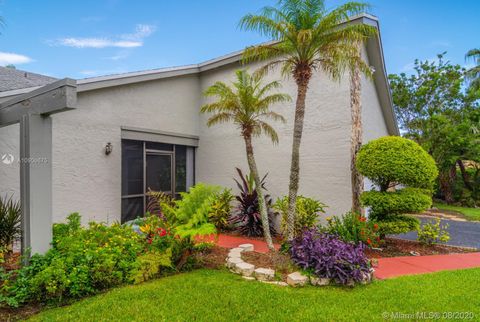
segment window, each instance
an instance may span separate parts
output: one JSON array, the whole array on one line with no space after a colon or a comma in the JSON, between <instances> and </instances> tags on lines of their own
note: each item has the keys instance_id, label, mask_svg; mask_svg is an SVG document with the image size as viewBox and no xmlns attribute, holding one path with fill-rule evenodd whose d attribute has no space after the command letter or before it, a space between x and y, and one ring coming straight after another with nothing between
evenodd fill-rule
<instances>
[{"instance_id":1,"label":"window","mask_svg":"<svg viewBox=\"0 0 480 322\"><path fill-rule=\"evenodd\" d=\"M122 212L121 217L123 222L131 220L143 215L145 213L146 197L146 192L150 189L156 191L161 191L178 198L180 192L186 192L194 183L194 147L153 142L149 142L123 139L122 142Z\"/></svg>"}]
</instances>

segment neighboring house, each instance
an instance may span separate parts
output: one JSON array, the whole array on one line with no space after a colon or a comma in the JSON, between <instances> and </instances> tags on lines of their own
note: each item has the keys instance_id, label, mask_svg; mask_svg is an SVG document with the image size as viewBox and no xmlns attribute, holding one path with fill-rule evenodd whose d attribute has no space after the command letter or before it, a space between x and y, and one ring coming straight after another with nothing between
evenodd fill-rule
<instances>
[{"instance_id":1,"label":"neighboring house","mask_svg":"<svg viewBox=\"0 0 480 322\"><path fill-rule=\"evenodd\" d=\"M185 191L196 182L203 182L235 188L233 179L236 175L234 167L247 168L244 144L235 127L230 124L208 128L205 124L208 116L199 114L200 106L206 102L201 92L218 80L226 82L233 80L235 70L241 67L241 51L199 64L179 67L158 69L78 80L78 101L76 109L51 116L53 121L53 221L62 221L70 212L79 212L86 221L124 221L144 213L146 189L161 190L174 194ZM327 204L329 214L341 214L349 210L351 199L350 174L350 138L351 124L348 76L340 82L333 82L317 71L312 80L307 97L305 123L301 149L301 167L300 194L318 199ZM380 37L370 40L363 50L363 56L375 70L373 80L362 79L362 93L364 141L386 135L398 135L386 76ZM288 188L294 109L294 102L273 107L288 119L286 124L274 124L280 136L280 143L275 147L266 139L255 139L254 144L259 169L262 174L268 173L267 188L274 198L285 195ZM0 68L0 102L51 82L56 79L23 71ZM0 164L0 195L14 192L18 198L19 183L18 164ZM0 128L0 155L11 153L18 159L19 143L19 124ZM296 85L292 79L284 79L281 91L288 93L295 99ZM353 20L354 23L365 23L379 26L375 17L364 15ZM282 80L279 72L273 72L265 81ZM113 148L108 156L104 150L109 142ZM261 64L249 64L246 68L253 70Z\"/></svg>"}]
</instances>

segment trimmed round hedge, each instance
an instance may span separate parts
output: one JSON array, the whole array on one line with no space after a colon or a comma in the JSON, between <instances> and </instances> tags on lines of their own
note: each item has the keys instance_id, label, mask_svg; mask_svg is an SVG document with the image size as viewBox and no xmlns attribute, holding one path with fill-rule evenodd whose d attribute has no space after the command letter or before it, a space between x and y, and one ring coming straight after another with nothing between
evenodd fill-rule
<instances>
[{"instance_id":1,"label":"trimmed round hedge","mask_svg":"<svg viewBox=\"0 0 480 322\"><path fill-rule=\"evenodd\" d=\"M379 186L381 191L386 191L392 182L412 187L431 189L433 188L434 181L438 174L438 171L434 160L423 148L414 141L400 137L394 136L386 136L373 140L361 147L357 156L357 168L360 173L368 178L374 183Z\"/></svg>"},{"instance_id":2,"label":"trimmed round hedge","mask_svg":"<svg viewBox=\"0 0 480 322\"><path fill-rule=\"evenodd\" d=\"M362 204L371 208L370 215L372 219L377 219L382 220L384 216L406 213L417 213L429 208L432 204L432 198L427 189L427 191L417 188L405 188L392 192L370 191L364 192L361 196L361 200Z\"/></svg>"}]
</instances>

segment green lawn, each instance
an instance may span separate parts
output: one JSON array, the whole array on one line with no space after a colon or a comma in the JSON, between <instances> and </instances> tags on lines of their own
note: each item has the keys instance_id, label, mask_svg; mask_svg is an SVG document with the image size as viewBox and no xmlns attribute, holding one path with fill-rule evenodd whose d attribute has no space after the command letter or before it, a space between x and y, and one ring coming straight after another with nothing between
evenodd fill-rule
<instances>
[{"instance_id":1,"label":"green lawn","mask_svg":"<svg viewBox=\"0 0 480 322\"><path fill-rule=\"evenodd\" d=\"M456 206L439 203L434 203L434 207L436 207L441 210L455 211L461 214L467 219L473 221L480 221L480 208L471 208Z\"/></svg>"},{"instance_id":2,"label":"green lawn","mask_svg":"<svg viewBox=\"0 0 480 322\"><path fill-rule=\"evenodd\" d=\"M480 269L471 269L458 271L443 272L427 275L404 277L383 281L377 281L370 285L348 289L337 287L316 288L308 287L297 289L264 284L245 280L226 271L201 270L160 279L137 286L129 286L116 289L104 294L77 302L70 306L47 310L31 319L35 321L202 321L316 321L331 320L382 321L384 312L399 312L405 314L420 312L472 312L475 316L472 320L480 320Z\"/></svg>"}]
</instances>

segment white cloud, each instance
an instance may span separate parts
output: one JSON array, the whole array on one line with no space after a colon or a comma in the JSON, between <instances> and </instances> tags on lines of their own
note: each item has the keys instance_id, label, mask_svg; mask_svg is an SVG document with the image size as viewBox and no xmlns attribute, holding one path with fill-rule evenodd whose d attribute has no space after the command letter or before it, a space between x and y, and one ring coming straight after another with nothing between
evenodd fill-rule
<instances>
[{"instance_id":1,"label":"white cloud","mask_svg":"<svg viewBox=\"0 0 480 322\"><path fill-rule=\"evenodd\" d=\"M12 53L2 52L0 52L0 65L5 65L12 64L16 65L28 63L33 61L34 60L29 57L24 55Z\"/></svg>"},{"instance_id":2,"label":"white cloud","mask_svg":"<svg viewBox=\"0 0 480 322\"><path fill-rule=\"evenodd\" d=\"M127 41L123 40L119 41L115 41L104 38L78 38L71 37L67 38L63 38L57 40L56 44L69 47L82 48L100 48L113 47L128 48L139 47L144 44L140 41Z\"/></svg>"},{"instance_id":3,"label":"white cloud","mask_svg":"<svg viewBox=\"0 0 480 322\"><path fill-rule=\"evenodd\" d=\"M135 30L135 32L131 34L126 34L122 35L122 38L132 40L140 40L148 37L156 31L156 26L152 25L142 24L137 24Z\"/></svg>"},{"instance_id":4,"label":"white cloud","mask_svg":"<svg viewBox=\"0 0 480 322\"><path fill-rule=\"evenodd\" d=\"M53 45L57 45L78 48L105 48L109 47L124 48L134 48L143 46L143 40L155 32L156 28L154 25L138 24L135 29L135 32L130 34L124 34L116 37L110 38L84 37L70 37L60 38L54 41L48 42Z\"/></svg>"}]
</instances>

